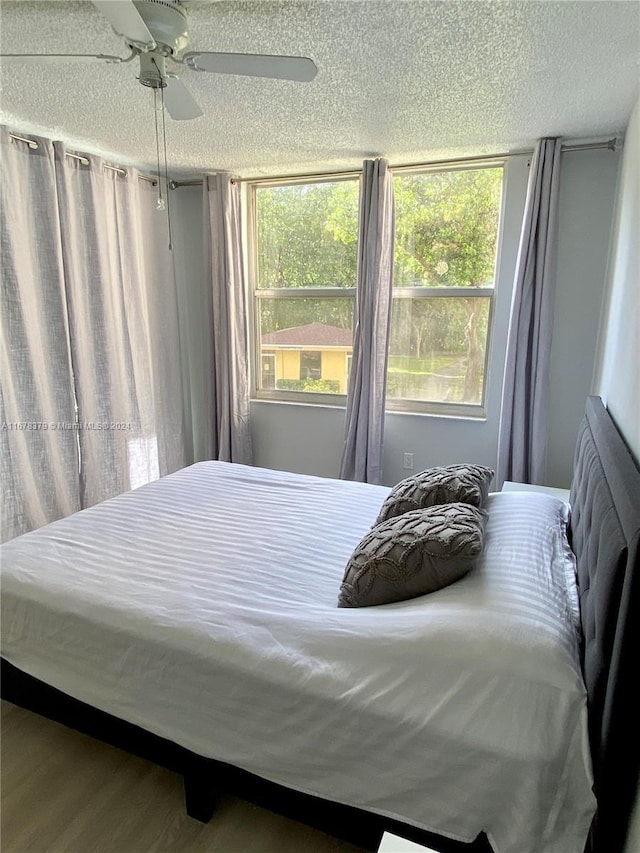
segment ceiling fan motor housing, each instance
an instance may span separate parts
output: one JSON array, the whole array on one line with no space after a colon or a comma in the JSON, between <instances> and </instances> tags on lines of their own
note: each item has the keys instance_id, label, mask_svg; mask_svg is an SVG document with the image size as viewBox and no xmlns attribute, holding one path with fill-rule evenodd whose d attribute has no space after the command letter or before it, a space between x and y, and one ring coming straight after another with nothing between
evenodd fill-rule
<instances>
[{"instance_id":1,"label":"ceiling fan motor housing","mask_svg":"<svg viewBox=\"0 0 640 853\"><path fill-rule=\"evenodd\" d=\"M134 0L136 8L156 42L155 50L165 55L173 56L185 47L188 41L187 19L185 11L178 0Z\"/></svg>"}]
</instances>

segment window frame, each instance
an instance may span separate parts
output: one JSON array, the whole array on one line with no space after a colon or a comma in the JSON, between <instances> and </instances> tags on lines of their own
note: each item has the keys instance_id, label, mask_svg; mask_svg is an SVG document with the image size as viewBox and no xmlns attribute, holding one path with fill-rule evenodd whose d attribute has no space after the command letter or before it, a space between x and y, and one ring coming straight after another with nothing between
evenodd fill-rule
<instances>
[{"instance_id":1,"label":"window frame","mask_svg":"<svg viewBox=\"0 0 640 853\"><path fill-rule=\"evenodd\" d=\"M450 403L409 398L394 398L387 395L385 401L385 411L412 414L436 415L478 420L486 419L490 363L490 355L493 342L496 292L498 285L501 253L505 199L506 158L487 159L483 158L475 161L469 160L459 164L435 164L431 166L411 167L401 167L391 170L393 176L431 174L458 171L477 171L481 169L502 169L502 179L500 209L497 226L493 282L492 287L392 287L392 312L394 298L482 298L489 299L486 342L484 356L482 398L479 404L463 403Z\"/></svg>"},{"instance_id":2,"label":"window frame","mask_svg":"<svg viewBox=\"0 0 640 853\"><path fill-rule=\"evenodd\" d=\"M347 394L341 394L275 389L263 389L259 387L260 377L261 337L259 299L298 298L323 299L351 299L355 310L356 286L349 288L275 288L266 289L258 287L258 239L257 216L257 190L285 186L360 181L359 173L334 175L328 174L321 177L297 177L248 181L248 226L247 231L249 304L250 340L250 398L260 401L283 402L346 408Z\"/></svg>"},{"instance_id":3,"label":"window frame","mask_svg":"<svg viewBox=\"0 0 640 853\"><path fill-rule=\"evenodd\" d=\"M257 191L263 188L360 180L361 172L356 172L258 179L247 182L248 199L247 240L250 340L250 397L258 401L284 402L321 406L346 407L347 394L339 394L260 388L261 340L259 299L284 298L351 298L355 311L356 287L350 288L289 288L259 289L258 281ZM486 419L493 345L495 330L496 298L499 285L504 225L506 181L508 157L487 158L480 155L477 160L467 159L463 162L390 168L393 177L414 174L428 174L456 171L474 171L482 169L502 168L502 190L497 230L493 283L491 287L393 287L392 298L482 298L489 299L482 393L480 404L457 403L386 397L385 412L419 415L443 416L478 421Z\"/></svg>"}]
</instances>

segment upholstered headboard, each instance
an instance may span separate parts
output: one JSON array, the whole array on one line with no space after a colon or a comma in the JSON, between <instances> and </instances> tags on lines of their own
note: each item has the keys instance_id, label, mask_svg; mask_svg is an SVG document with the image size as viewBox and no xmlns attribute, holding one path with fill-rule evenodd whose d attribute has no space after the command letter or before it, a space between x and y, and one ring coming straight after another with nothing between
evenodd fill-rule
<instances>
[{"instance_id":1,"label":"upholstered headboard","mask_svg":"<svg viewBox=\"0 0 640 853\"><path fill-rule=\"evenodd\" d=\"M589 699L591 749L593 758L598 813L592 836L593 850L599 853L618 853L622 850L637 787L640 764L640 705L636 697L640 666L640 473L634 459L599 397L589 397L577 441L571 497L571 541L577 560L583 634L583 671Z\"/></svg>"}]
</instances>

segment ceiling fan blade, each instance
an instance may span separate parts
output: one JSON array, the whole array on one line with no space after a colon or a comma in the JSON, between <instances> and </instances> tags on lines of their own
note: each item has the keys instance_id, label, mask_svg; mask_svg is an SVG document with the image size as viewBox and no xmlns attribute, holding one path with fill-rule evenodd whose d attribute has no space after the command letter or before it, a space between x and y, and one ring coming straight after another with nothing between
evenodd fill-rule
<instances>
[{"instance_id":1,"label":"ceiling fan blade","mask_svg":"<svg viewBox=\"0 0 640 853\"><path fill-rule=\"evenodd\" d=\"M190 69L198 71L291 80L301 82L311 81L317 75L317 67L311 59L304 57L279 56L269 55L202 52L189 52L183 56L183 60Z\"/></svg>"},{"instance_id":2,"label":"ceiling fan blade","mask_svg":"<svg viewBox=\"0 0 640 853\"><path fill-rule=\"evenodd\" d=\"M163 92L164 104L171 118L175 120L189 120L197 118L204 113L182 81L176 77L170 76L166 76L166 81L167 85Z\"/></svg>"},{"instance_id":3,"label":"ceiling fan blade","mask_svg":"<svg viewBox=\"0 0 640 853\"><path fill-rule=\"evenodd\" d=\"M132 0L92 0L93 5L108 19L116 33L126 39L126 41L143 51L153 50L156 46L156 42Z\"/></svg>"},{"instance_id":4,"label":"ceiling fan blade","mask_svg":"<svg viewBox=\"0 0 640 853\"><path fill-rule=\"evenodd\" d=\"M71 54L2 54L0 57L0 65L17 64L42 64L65 63L82 63L102 62L118 64L126 61L119 57L107 55Z\"/></svg>"}]
</instances>

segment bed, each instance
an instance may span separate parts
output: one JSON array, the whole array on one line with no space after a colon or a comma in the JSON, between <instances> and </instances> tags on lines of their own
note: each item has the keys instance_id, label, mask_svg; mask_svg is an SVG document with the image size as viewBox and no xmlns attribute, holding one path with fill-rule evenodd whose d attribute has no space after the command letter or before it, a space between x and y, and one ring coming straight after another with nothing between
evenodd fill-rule
<instances>
[{"instance_id":1,"label":"bed","mask_svg":"<svg viewBox=\"0 0 640 853\"><path fill-rule=\"evenodd\" d=\"M3 697L167 765L184 775L188 813L202 820L211 817L217 790L238 793L374 849L384 828L451 850L493 850L497 853L581 853L588 835L597 853L620 850L633 797L638 755L631 696L631 655L638 633L629 614L637 611L640 475L600 400L590 398L578 441L569 530L574 556L564 536L569 508L556 498L523 492L492 494L488 500L487 544L481 562L466 578L432 595L375 608L336 608L339 583L349 554L374 520L389 489L217 463L201 463L3 545Z\"/></svg>"}]
</instances>

